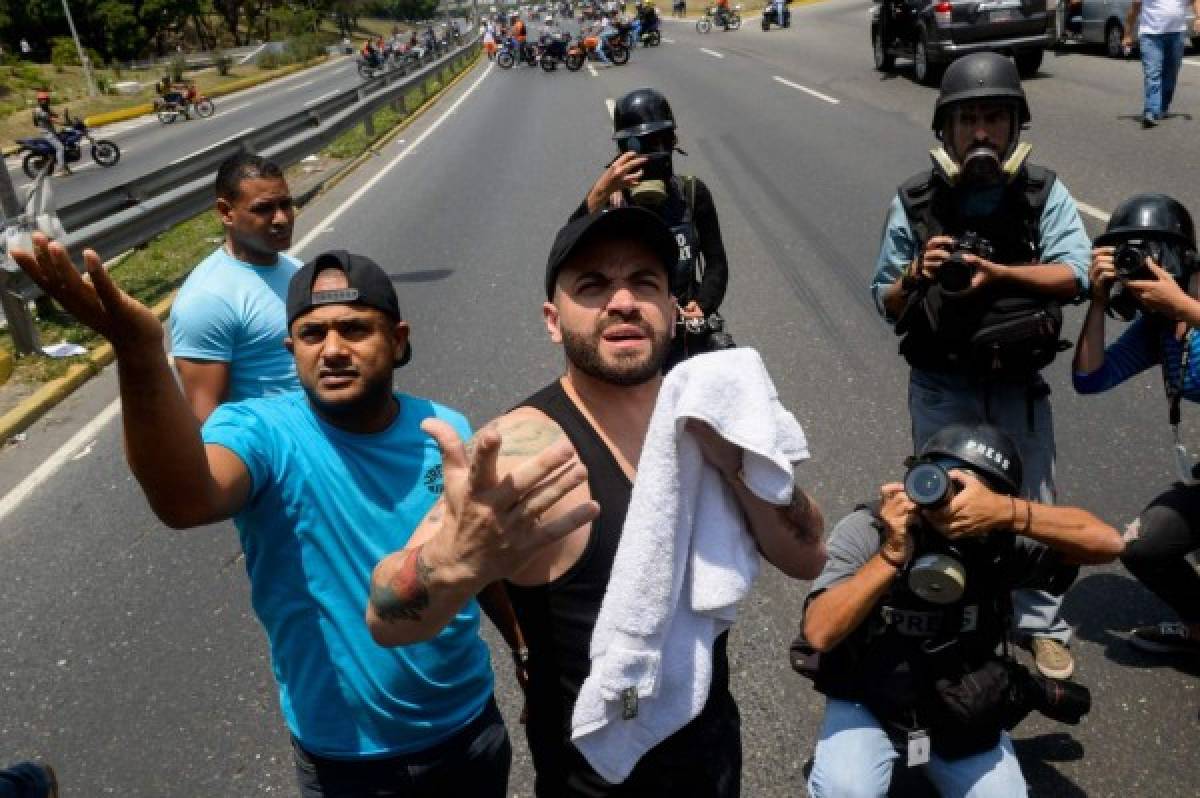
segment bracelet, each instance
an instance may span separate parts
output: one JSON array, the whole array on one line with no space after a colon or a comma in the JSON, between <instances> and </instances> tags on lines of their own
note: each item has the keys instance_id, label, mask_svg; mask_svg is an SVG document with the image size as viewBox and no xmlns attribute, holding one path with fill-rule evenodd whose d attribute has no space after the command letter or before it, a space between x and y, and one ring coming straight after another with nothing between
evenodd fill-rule
<instances>
[{"instance_id":1,"label":"bracelet","mask_svg":"<svg viewBox=\"0 0 1200 798\"><path fill-rule=\"evenodd\" d=\"M891 559L885 554L885 549L881 547L877 553L883 561L897 570L902 570L906 563L906 558L898 562Z\"/></svg>"}]
</instances>

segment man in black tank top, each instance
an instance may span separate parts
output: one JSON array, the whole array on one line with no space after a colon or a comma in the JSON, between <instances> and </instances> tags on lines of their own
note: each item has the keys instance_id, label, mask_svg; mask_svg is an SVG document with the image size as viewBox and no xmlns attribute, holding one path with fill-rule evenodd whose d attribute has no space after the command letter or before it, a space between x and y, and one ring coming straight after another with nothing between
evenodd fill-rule
<instances>
[{"instance_id":1,"label":"man in black tank top","mask_svg":"<svg viewBox=\"0 0 1200 798\"><path fill-rule=\"evenodd\" d=\"M564 347L567 374L483 429L467 455L452 431L432 423L427 429L443 447L446 485L444 516L428 521L405 550L386 558L373 578L411 597L412 617L372 626L385 645L413 642L434 636L465 598L495 579L505 579L528 646L527 733L534 760L538 798L629 796L724 798L740 794L741 745L739 713L730 692L725 634L714 643L711 691L700 715L646 754L623 784L609 784L595 772L570 741L571 712L590 665L590 641L620 539L641 449L657 397L675 319L668 274L678 255L674 236L655 215L637 208L606 209L571 222L558 233L547 267L544 318L550 338ZM788 575L805 580L817 576L824 563L821 512L798 487L791 507L777 508L754 497L738 477L742 452L702 427L696 430L706 459L728 480L763 555ZM539 485L529 474L552 465L572 479Z\"/></svg>"}]
</instances>

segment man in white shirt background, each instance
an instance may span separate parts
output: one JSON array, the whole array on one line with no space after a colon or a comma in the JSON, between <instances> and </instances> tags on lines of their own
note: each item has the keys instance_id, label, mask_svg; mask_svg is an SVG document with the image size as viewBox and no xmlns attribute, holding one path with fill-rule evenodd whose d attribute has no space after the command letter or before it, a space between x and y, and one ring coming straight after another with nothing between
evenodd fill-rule
<instances>
[{"instance_id":1,"label":"man in white shirt background","mask_svg":"<svg viewBox=\"0 0 1200 798\"><path fill-rule=\"evenodd\" d=\"M1168 112L1175 90L1178 74L1181 67L1188 30L1187 13L1189 0L1134 0L1131 4L1126 20L1123 44L1128 51L1132 47L1135 22L1144 76L1144 106L1142 120L1143 128L1153 128ZM1193 15L1190 32L1200 36L1200 0L1191 0Z\"/></svg>"}]
</instances>

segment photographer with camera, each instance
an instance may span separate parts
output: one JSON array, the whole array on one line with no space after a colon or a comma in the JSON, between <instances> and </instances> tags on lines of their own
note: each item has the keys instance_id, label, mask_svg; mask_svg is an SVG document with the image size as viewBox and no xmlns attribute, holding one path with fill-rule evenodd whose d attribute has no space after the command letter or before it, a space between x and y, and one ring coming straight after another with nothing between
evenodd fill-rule
<instances>
[{"instance_id":1,"label":"photographer with camera","mask_svg":"<svg viewBox=\"0 0 1200 798\"><path fill-rule=\"evenodd\" d=\"M932 151L933 166L902 184L890 208L872 287L878 310L903 338L899 350L911 366L909 401L914 447L919 449L933 432L950 423L986 422L1000 427L1015 439L1025 467L1020 495L1048 504L1055 500L1054 467L1055 449L1049 387L1039 374L1061 351L1062 306L1086 290L1090 243L1072 198L1052 171L1028 162L1030 145L1020 142L1020 130L1032 118L1014 63L995 52L961 57L946 70L931 126L943 145ZM1067 646L1071 628L1060 618L1061 597L1023 590L1014 597L1019 641L1031 647L1037 667L1046 677L1069 678L1075 663Z\"/></svg>"},{"instance_id":2,"label":"photographer with camera","mask_svg":"<svg viewBox=\"0 0 1200 798\"><path fill-rule=\"evenodd\" d=\"M1117 531L1082 509L1052 506L1018 498L1023 463L1015 441L998 428L982 424L958 424L939 429L910 461L905 482L883 485L878 502L858 509L835 526L827 542L828 560L806 601L802 637L793 646L793 667L813 680L827 700L808 788L812 796L887 795L896 759L910 767L923 766L941 795L1007 798L1027 792L1007 731L1034 709L1058 721L1075 724L1091 707L1086 687L1033 675L1008 655L1012 589L1031 586L1061 594L1074 579L1079 564L1104 564L1119 555L1123 544Z\"/></svg>"},{"instance_id":3,"label":"photographer with camera","mask_svg":"<svg viewBox=\"0 0 1200 798\"><path fill-rule=\"evenodd\" d=\"M633 90L617 100L614 107L614 136L619 153L591 188L587 196L571 217L572 221L609 206L637 205L653 211L673 230L679 247L679 259L671 279L671 288L680 309L679 324L667 362L667 369L693 354L730 348L735 345L718 311L725 295L728 279L728 263L713 197L705 182L694 176L674 174L673 152L685 153L677 147L675 116L665 96L653 88Z\"/></svg>"},{"instance_id":4,"label":"photographer with camera","mask_svg":"<svg viewBox=\"0 0 1200 798\"><path fill-rule=\"evenodd\" d=\"M1173 198L1159 194L1140 194L1125 201L1113 212L1104 234L1096 239L1091 272L1091 303L1080 335L1074 361L1074 386L1081 395L1103 392L1156 365L1161 366L1168 407L1168 420L1174 433L1174 456L1178 483L1154 499L1127 528L1123 563L1130 572L1173 610L1181 620L1136 628L1130 634L1129 643L1149 652L1200 654L1200 579L1186 555L1200 547L1200 487L1196 482L1197 470L1179 434L1181 400L1200 401L1200 341L1194 330L1200 326L1200 302L1197 298L1197 243L1193 220L1185 207ZM1133 321L1117 341L1105 349L1105 314Z\"/></svg>"}]
</instances>

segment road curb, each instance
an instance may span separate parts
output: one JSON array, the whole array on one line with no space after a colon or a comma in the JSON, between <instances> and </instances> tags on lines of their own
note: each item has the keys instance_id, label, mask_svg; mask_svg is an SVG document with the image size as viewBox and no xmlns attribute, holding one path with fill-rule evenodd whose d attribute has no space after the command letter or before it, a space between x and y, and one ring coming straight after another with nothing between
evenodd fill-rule
<instances>
[{"instance_id":1,"label":"road curb","mask_svg":"<svg viewBox=\"0 0 1200 798\"><path fill-rule=\"evenodd\" d=\"M0 418L0 445L29 427L47 412L64 400L115 360L115 352L111 344L106 342L89 353L84 360L71 366L65 375L44 385ZM173 292L151 308L159 320L166 320L177 292Z\"/></svg>"},{"instance_id":2,"label":"road curb","mask_svg":"<svg viewBox=\"0 0 1200 798\"><path fill-rule=\"evenodd\" d=\"M0 418L0 445L27 428L115 360L115 351L110 343L106 342L88 353L85 360L71 366L64 376L48 382ZM301 205L305 205L325 190L333 187L394 139L467 75L479 60L479 54L466 65L463 70L392 129L383 135L364 152L314 188L304 193ZM158 318L165 321L169 314L177 291L173 291L151 309ZM5 352L0 351L0 374L3 374Z\"/></svg>"}]
</instances>

